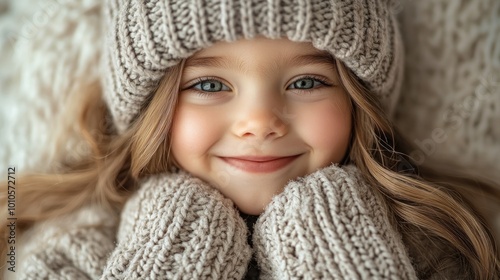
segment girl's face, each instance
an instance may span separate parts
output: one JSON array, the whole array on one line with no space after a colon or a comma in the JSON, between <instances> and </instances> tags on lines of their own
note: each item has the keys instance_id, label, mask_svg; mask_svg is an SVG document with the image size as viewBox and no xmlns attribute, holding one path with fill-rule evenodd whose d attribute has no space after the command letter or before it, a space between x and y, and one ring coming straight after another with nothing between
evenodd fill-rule
<instances>
[{"instance_id":1,"label":"girl's face","mask_svg":"<svg viewBox=\"0 0 500 280\"><path fill-rule=\"evenodd\" d=\"M171 133L173 157L180 167L208 182L236 204L241 211L250 214L260 214L273 197L282 191L288 181L304 176L330 164L340 162L347 153L351 130L351 108L348 96L340 84L331 56L316 49L310 43L297 43L285 39L275 40L259 38L252 40L242 40L231 43L218 43L195 54L187 60L182 76L180 95Z\"/></svg>"}]
</instances>

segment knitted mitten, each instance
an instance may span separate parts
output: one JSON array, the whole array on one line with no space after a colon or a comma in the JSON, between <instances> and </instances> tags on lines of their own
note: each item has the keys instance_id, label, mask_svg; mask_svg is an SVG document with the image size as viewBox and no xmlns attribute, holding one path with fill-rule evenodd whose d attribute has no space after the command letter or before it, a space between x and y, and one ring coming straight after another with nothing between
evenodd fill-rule
<instances>
[{"instance_id":1,"label":"knitted mitten","mask_svg":"<svg viewBox=\"0 0 500 280\"><path fill-rule=\"evenodd\" d=\"M247 228L231 201L225 198L216 190L184 172L173 174L165 174L153 176L143 183L137 193L130 198L122 212L122 220L119 230L117 247L110 257L103 278L150 279L242 279L251 256L251 251L247 241Z\"/></svg>"},{"instance_id":2,"label":"knitted mitten","mask_svg":"<svg viewBox=\"0 0 500 280\"><path fill-rule=\"evenodd\" d=\"M257 259L264 279L288 279L292 278L323 279L327 278L340 279L416 279L415 272L399 235L390 224L384 203L363 180L355 166L340 167L332 165L287 185L284 192L275 197L258 220L255 226L253 241Z\"/></svg>"}]
</instances>

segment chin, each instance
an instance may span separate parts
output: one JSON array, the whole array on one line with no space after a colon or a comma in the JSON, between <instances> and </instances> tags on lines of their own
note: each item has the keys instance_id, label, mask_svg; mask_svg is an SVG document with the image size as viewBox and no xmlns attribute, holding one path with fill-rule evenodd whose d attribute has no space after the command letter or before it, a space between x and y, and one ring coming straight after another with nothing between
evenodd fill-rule
<instances>
[{"instance_id":1,"label":"chin","mask_svg":"<svg viewBox=\"0 0 500 280\"><path fill-rule=\"evenodd\" d=\"M275 196L283 192L285 186L289 179L288 178L277 180L270 180L266 178L248 179L243 180L239 178L235 178L234 181L237 179L238 184L229 184L225 185L217 183L213 184L226 198L230 199L237 208L242 212L249 215L260 215L271 202Z\"/></svg>"}]
</instances>

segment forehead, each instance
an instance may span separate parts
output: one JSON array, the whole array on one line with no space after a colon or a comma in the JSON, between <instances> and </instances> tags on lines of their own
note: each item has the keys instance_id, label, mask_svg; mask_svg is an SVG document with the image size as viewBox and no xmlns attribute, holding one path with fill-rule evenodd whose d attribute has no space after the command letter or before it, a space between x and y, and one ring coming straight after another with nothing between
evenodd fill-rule
<instances>
[{"instance_id":1,"label":"forehead","mask_svg":"<svg viewBox=\"0 0 500 280\"><path fill-rule=\"evenodd\" d=\"M257 63L310 64L326 64L331 65L335 62L333 56L329 53L315 48L311 43L305 42L294 42L287 39L271 39L261 37L251 40L240 40L233 42L219 42L192 55L186 62L186 67L226 67L228 61L238 61L247 64Z\"/></svg>"}]
</instances>

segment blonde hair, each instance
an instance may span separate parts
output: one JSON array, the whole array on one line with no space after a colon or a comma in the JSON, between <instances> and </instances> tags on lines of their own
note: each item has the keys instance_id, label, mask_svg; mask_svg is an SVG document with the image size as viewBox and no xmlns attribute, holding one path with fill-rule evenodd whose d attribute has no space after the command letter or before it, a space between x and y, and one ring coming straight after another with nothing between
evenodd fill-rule
<instances>
[{"instance_id":1,"label":"blonde hair","mask_svg":"<svg viewBox=\"0 0 500 280\"><path fill-rule=\"evenodd\" d=\"M109 123L104 122L108 114L98 85L91 87L82 94L88 97L80 114L80 130L90 149L90 154L78 162L65 163L66 168L56 174L32 175L22 178L22 188L18 188L17 222L21 231L30 227L33 223L72 212L87 204L93 204L118 212L130 195L137 187L138 179L148 175L168 171L171 166L169 132L173 120L183 65L182 63L169 69L159 86L130 128L122 134L117 134ZM460 253L469 264L476 279L493 279L498 274L498 261L491 236L478 217L464 204L451 195L448 188L427 182L410 173L401 173L397 167L401 166L403 154L396 152L398 141L392 125L384 115L377 101L342 63L336 62L338 74L353 103L353 133L351 147L347 160L357 165L371 183L384 197L405 240L411 244L411 231L417 229L447 242ZM0 207L6 210L7 186L2 186L0 196ZM5 256L6 244L2 243L0 253ZM7 227L3 226L0 230L0 235L5 236ZM6 214L3 210L1 218L6 222Z\"/></svg>"},{"instance_id":2,"label":"blonde hair","mask_svg":"<svg viewBox=\"0 0 500 280\"><path fill-rule=\"evenodd\" d=\"M461 189L468 190L479 187L483 187L498 196L498 192L486 185L472 184L473 180L461 180L440 174L435 170L422 166L420 177L416 171L416 167L403 152L412 150L410 146L395 129L393 124L388 120L376 99L348 69L342 63L336 62L337 68L342 84L355 104L353 113L354 119L353 129L354 133L349 158L355 164L378 191L384 195L387 204L394 215L404 240L414 246L416 251L428 251L428 248L418 248L419 238L414 234L420 232L431 239L437 238L454 248L460 253L464 261L470 265L470 269L474 279L496 279L499 275L499 267L498 254L493 237L482 220L457 192ZM438 184L421 179L446 179L451 182ZM421 256L432 264L432 256Z\"/></svg>"}]
</instances>

